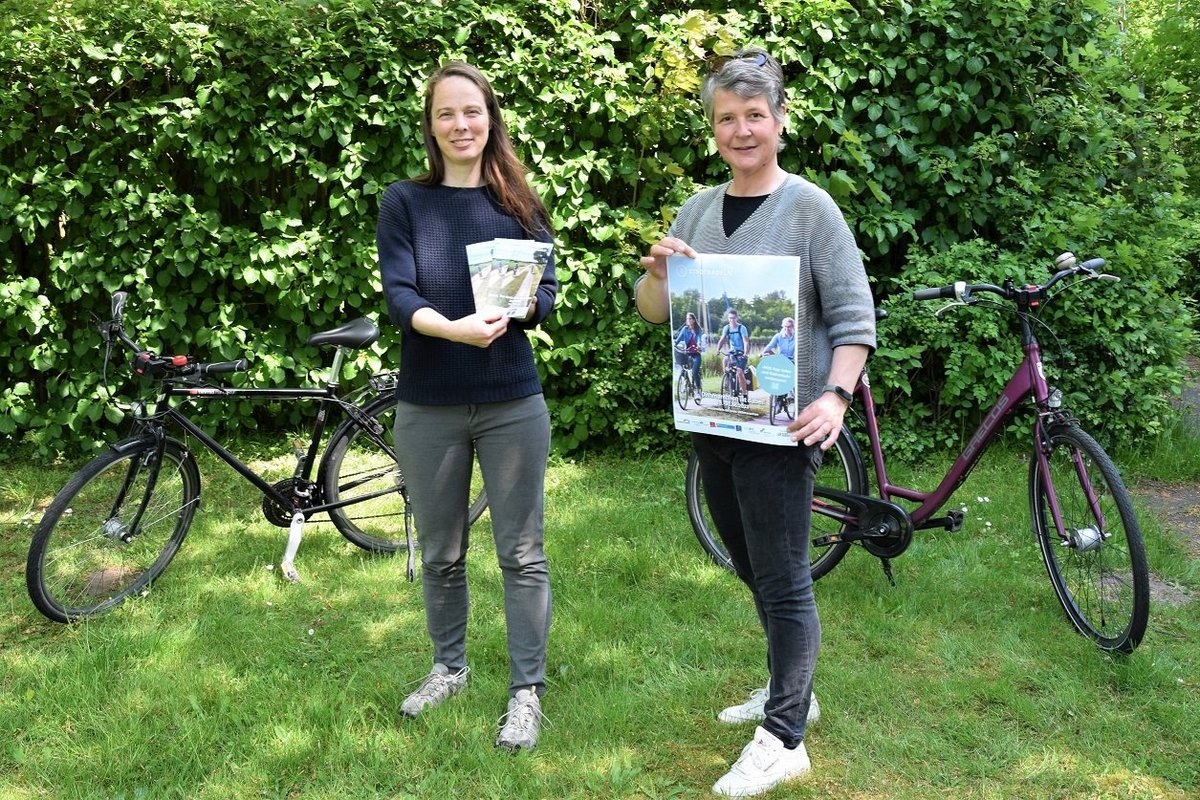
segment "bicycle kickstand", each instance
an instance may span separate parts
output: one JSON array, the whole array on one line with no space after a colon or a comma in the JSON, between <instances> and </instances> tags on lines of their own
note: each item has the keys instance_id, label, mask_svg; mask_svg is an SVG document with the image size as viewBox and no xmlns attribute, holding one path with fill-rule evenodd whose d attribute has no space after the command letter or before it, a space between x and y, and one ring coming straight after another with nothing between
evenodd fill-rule
<instances>
[{"instance_id":1,"label":"bicycle kickstand","mask_svg":"<svg viewBox=\"0 0 1200 800\"><path fill-rule=\"evenodd\" d=\"M895 588L896 584L894 578L893 571L890 564L890 559L882 557L880 557L881 567L891 586Z\"/></svg>"},{"instance_id":2,"label":"bicycle kickstand","mask_svg":"<svg viewBox=\"0 0 1200 800\"><path fill-rule=\"evenodd\" d=\"M293 515L289 528L287 544L281 563L282 574L289 582L296 583L300 581L300 577L294 566L294 559L299 547L302 537L302 532L305 521L305 515L297 510Z\"/></svg>"}]
</instances>

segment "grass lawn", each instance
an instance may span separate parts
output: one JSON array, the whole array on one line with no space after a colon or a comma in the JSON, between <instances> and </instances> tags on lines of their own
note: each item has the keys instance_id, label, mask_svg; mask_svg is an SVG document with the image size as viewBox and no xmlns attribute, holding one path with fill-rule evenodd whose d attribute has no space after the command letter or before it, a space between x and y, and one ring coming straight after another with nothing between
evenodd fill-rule
<instances>
[{"instance_id":1,"label":"grass lawn","mask_svg":"<svg viewBox=\"0 0 1200 800\"><path fill-rule=\"evenodd\" d=\"M401 719L396 709L431 662L418 585L403 580L403 559L369 556L348 543L328 524L310 525L296 563L304 579L296 586L281 580L277 566L287 532L263 522L258 501L224 465L202 458L203 507L181 552L149 595L97 619L65 627L42 619L26 597L23 572L32 522L71 470L10 459L0 467L0 796L8 798L630 798L705 797L753 731L722 726L714 713L765 682L763 641L747 594L733 578L707 563L692 535L684 507L682 455L655 457L554 462L549 472L547 526L555 605L545 712L551 721L536 751L512 756L492 748L508 677L500 584L486 515L473 530L469 646L472 682L466 692L417 721ZM1152 568L1159 577L1192 596L1189 603L1153 606L1146 639L1131 657L1106 657L1069 627L1054 597L1030 531L1024 465L1016 454L990 453L954 500L969 510L961 533L918 533L910 550L894 561L896 587L889 586L877 561L858 548L816 588L824 632L816 685L823 715L806 737L815 772L768 797L812 798L1200 798L1200 560L1147 513L1142 518ZM917 468L901 476L917 486L930 486L937 470Z\"/></svg>"}]
</instances>

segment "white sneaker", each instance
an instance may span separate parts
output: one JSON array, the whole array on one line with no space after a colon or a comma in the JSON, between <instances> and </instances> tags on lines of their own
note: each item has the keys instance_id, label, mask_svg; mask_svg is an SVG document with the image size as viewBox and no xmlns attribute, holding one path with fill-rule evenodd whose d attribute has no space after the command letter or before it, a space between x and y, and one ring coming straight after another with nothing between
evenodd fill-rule
<instances>
[{"instance_id":1,"label":"white sneaker","mask_svg":"<svg viewBox=\"0 0 1200 800\"><path fill-rule=\"evenodd\" d=\"M769 696L769 686L753 691L747 701L741 704L726 708L720 712L717 717L719 721L729 724L740 724L752 722L759 723L765 719L765 704ZM811 724L820 719L820 708L814 693L810 695L810 704L807 716L807 723Z\"/></svg>"},{"instance_id":2,"label":"white sneaker","mask_svg":"<svg viewBox=\"0 0 1200 800\"><path fill-rule=\"evenodd\" d=\"M431 671L423 680L418 689L408 696L402 704L401 713L408 717L416 717L424 711L439 705L451 696L461 691L466 686L469 667L465 667L452 674L445 665L439 663L434 665Z\"/></svg>"},{"instance_id":3,"label":"white sneaker","mask_svg":"<svg viewBox=\"0 0 1200 800\"><path fill-rule=\"evenodd\" d=\"M506 712L499 720L501 727L494 746L514 752L533 749L537 743L541 721L544 717L540 708L540 701L534 689L522 689L511 699Z\"/></svg>"},{"instance_id":4,"label":"white sneaker","mask_svg":"<svg viewBox=\"0 0 1200 800\"><path fill-rule=\"evenodd\" d=\"M747 797L767 792L783 782L798 777L811 771L811 764L803 741L794 750L788 750L778 738L757 726L754 738L744 749L729 771L713 785L712 790L715 794L731 797Z\"/></svg>"}]
</instances>

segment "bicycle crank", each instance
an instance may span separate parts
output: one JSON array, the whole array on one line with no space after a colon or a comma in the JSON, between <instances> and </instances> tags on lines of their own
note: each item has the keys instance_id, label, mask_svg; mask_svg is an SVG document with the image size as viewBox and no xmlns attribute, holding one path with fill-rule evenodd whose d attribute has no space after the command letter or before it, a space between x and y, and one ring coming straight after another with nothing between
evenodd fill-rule
<instances>
[{"instance_id":1,"label":"bicycle crank","mask_svg":"<svg viewBox=\"0 0 1200 800\"><path fill-rule=\"evenodd\" d=\"M262 511L266 520L277 527L290 528L295 511L305 509L312 505L317 488L313 482L295 478L289 478L273 484L273 488L286 498L293 499L293 502L300 501L294 506L284 506L270 496L264 496L262 504Z\"/></svg>"},{"instance_id":2,"label":"bicycle crank","mask_svg":"<svg viewBox=\"0 0 1200 800\"><path fill-rule=\"evenodd\" d=\"M844 524L847 529L813 539L813 546L826 546L831 544L859 542L870 554L882 559L894 558L904 552L911 543L914 528L912 520L907 511L892 503L876 498L843 492L823 487L817 487L814 492L815 496L845 508L845 517L839 512L828 515Z\"/></svg>"}]
</instances>

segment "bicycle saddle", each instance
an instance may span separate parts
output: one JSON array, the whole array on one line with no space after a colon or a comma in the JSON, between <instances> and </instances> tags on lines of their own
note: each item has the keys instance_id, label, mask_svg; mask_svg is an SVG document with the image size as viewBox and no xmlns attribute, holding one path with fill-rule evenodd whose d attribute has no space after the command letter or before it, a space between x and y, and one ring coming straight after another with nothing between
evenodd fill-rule
<instances>
[{"instance_id":1,"label":"bicycle saddle","mask_svg":"<svg viewBox=\"0 0 1200 800\"><path fill-rule=\"evenodd\" d=\"M375 342L379 336L379 329L370 319L362 317L333 329L311 335L306 342L311 346L317 346L329 344L357 349L365 348Z\"/></svg>"}]
</instances>

